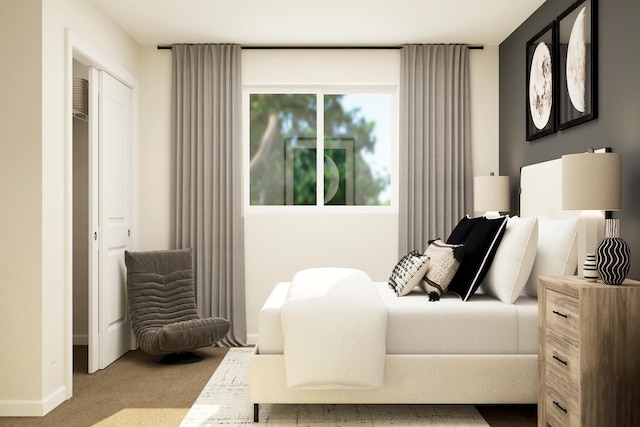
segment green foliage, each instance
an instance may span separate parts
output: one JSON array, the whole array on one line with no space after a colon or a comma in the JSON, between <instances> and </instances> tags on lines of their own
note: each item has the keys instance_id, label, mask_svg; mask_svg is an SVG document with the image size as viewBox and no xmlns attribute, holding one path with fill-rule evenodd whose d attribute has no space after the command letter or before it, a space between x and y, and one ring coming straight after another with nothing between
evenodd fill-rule
<instances>
[{"instance_id":1,"label":"green foliage","mask_svg":"<svg viewBox=\"0 0 640 427\"><path fill-rule=\"evenodd\" d=\"M307 149L301 150L294 150L293 161L293 205L316 205L316 182L317 178L316 169L316 149Z\"/></svg>"},{"instance_id":2,"label":"green foliage","mask_svg":"<svg viewBox=\"0 0 640 427\"><path fill-rule=\"evenodd\" d=\"M255 205L278 205L291 204L316 205L316 130L317 102L315 94L252 94L250 98L250 157L251 161L250 184L250 204ZM362 154L374 151L376 141L373 133L375 124L358 117L358 108L347 112L341 102L344 95L326 95L324 99L325 145L330 141L348 140L353 142L355 182L349 183L346 177L346 159L344 150L325 148L325 155L330 157L340 173L340 182L335 194L326 204L380 205L379 195L388 185L388 177L374 176ZM354 201L348 201L346 194L346 185L354 185ZM334 178L325 167L325 193ZM286 188L291 182L295 188Z\"/></svg>"}]
</instances>

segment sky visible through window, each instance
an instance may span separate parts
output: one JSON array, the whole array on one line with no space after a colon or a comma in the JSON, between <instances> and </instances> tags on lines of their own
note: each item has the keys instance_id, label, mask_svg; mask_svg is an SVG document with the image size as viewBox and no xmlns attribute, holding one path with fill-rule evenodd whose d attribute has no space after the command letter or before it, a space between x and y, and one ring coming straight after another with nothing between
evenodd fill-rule
<instances>
[{"instance_id":1,"label":"sky visible through window","mask_svg":"<svg viewBox=\"0 0 640 427\"><path fill-rule=\"evenodd\" d=\"M345 110L352 111L355 107L361 109L356 116L358 118L363 117L366 121L375 122L374 134L376 141L375 148L373 153L363 153L363 156L371 168L375 176L390 176L391 154L391 94L386 93L366 94L350 93L352 94L345 94L342 100L342 104ZM382 202L388 202L391 198L390 186L388 184L386 189L380 193L379 200Z\"/></svg>"}]
</instances>

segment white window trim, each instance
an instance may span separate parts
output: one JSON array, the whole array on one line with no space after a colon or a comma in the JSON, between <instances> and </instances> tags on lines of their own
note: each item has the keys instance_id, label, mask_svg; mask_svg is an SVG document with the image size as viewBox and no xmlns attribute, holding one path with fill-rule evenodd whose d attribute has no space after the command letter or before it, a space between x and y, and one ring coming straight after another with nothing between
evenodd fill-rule
<instances>
[{"instance_id":1,"label":"white window trim","mask_svg":"<svg viewBox=\"0 0 640 427\"><path fill-rule=\"evenodd\" d=\"M243 214L368 214L398 214L399 177L399 85L388 84L372 85L337 84L325 85L286 85L252 84L243 86L242 104L243 108L242 120L243 132L242 162L243 172ZM249 125L250 95L259 93L272 94L316 94L318 105L317 111L318 116L317 157L317 170L321 170L324 166L324 125L324 109L322 108L323 96L354 93L391 93L392 110L391 121L391 138L390 187L391 197L390 204L384 206L330 205L324 205L321 197L317 197L317 204L312 206L294 206L290 205L266 206L250 205L250 162L249 155L250 139ZM324 194L324 180L317 180L317 194Z\"/></svg>"}]
</instances>

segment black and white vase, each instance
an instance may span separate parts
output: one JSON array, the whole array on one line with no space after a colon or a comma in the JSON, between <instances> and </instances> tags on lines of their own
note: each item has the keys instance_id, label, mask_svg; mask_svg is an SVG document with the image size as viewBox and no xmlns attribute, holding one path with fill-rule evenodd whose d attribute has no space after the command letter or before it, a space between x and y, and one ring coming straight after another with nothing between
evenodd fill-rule
<instances>
[{"instance_id":1,"label":"black and white vase","mask_svg":"<svg viewBox=\"0 0 640 427\"><path fill-rule=\"evenodd\" d=\"M617 285L622 283L627 276L630 266L630 250L628 244L619 237L619 219L606 219L605 233L605 237L598 245L596 249L596 264L598 272L603 283L610 285Z\"/></svg>"}]
</instances>

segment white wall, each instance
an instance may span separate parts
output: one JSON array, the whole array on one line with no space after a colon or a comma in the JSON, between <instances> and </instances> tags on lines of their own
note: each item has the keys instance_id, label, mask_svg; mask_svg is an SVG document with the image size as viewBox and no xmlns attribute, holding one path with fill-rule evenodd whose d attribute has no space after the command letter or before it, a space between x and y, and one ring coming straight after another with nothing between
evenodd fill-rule
<instances>
[{"instance_id":1,"label":"white wall","mask_svg":"<svg viewBox=\"0 0 640 427\"><path fill-rule=\"evenodd\" d=\"M397 207L390 212L358 214L350 213L313 214L303 213L284 214L245 213L246 277L246 295L248 339L251 344L257 342L258 311L277 282L290 280L294 273L303 268L332 266L358 268L368 273L373 280L384 281L397 260L397 225L398 219ZM400 77L400 50L318 50L314 51L294 50L243 50L242 62L243 84L249 86L267 84L283 85L298 84L354 84L377 84L398 86ZM397 149L393 156L397 159Z\"/></svg>"},{"instance_id":2,"label":"white wall","mask_svg":"<svg viewBox=\"0 0 640 427\"><path fill-rule=\"evenodd\" d=\"M498 102L499 96L499 46L485 46L483 50L470 50L470 80L471 92L470 96L471 108L471 131L473 144L472 155L474 176L487 175L491 172L499 175L499 107Z\"/></svg>"},{"instance_id":3,"label":"white wall","mask_svg":"<svg viewBox=\"0 0 640 427\"><path fill-rule=\"evenodd\" d=\"M143 250L170 249L170 166L171 82L171 65L172 55L170 50L159 50L154 46L141 47L139 87L139 135L139 190L139 236L138 249Z\"/></svg>"},{"instance_id":4,"label":"white wall","mask_svg":"<svg viewBox=\"0 0 640 427\"><path fill-rule=\"evenodd\" d=\"M269 292L278 281L287 281L298 269L322 266L345 266L363 269L375 280L385 281L398 258L397 249L397 214L287 214L247 213L245 217L247 328L250 342L255 342L258 331L258 313ZM154 47L142 48L140 80L140 219L141 229L139 247L146 249L167 249L170 243L169 135L171 87L171 52ZM319 83L344 82L345 71L368 64L374 64L359 71L357 83L364 84L386 78L392 85L399 82L399 51L354 51L242 50L243 80L244 84L269 83L295 84L314 79ZM472 120L473 168L481 174L498 170L498 47L488 46L483 50L470 51ZM341 64L328 72L318 73L321 64Z\"/></svg>"},{"instance_id":5,"label":"white wall","mask_svg":"<svg viewBox=\"0 0 640 427\"><path fill-rule=\"evenodd\" d=\"M492 172L499 176L499 107L498 103L499 93L499 46L485 46L482 51L471 50L470 65L471 73L470 80L471 92L470 96L471 108L471 130L473 141L472 159L473 163L474 176L488 176ZM475 212L476 215L481 215L485 212Z\"/></svg>"},{"instance_id":6,"label":"white wall","mask_svg":"<svg viewBox=\"0 0 640 427\"><path fill-rule=\"evenodd\" d=\"M42 215L41 211L42 199L42 93L41 6L39 0L28 0L17 2L0 2L0 50L5 58L0 69L0 167L0 268L0 278L0 340L2 348L0 352L0 417L4 414L2 403L11 400L22 401L41 397L42 357L41 343L43 318L42 311Z\"/></svg>"},{"instance_id":7,"label":"white wall","mask_svg":"<svg viewBox=\"0 0 640 427\"><path fill-rule=\"evenodd\" d=\"M71 367L71 325L65 313L71 309L71 252L67 253L69 222L71 183L67 172L67 136L71 129L71 119L65 115L67 102L67 71L66 29L71 29L133 74L137 73L139 48L123 31L109 20L90 2L71 0L26 0L0 3L0 29L2 52L11 56L11 61L1 67L0 76L5 83L0 101L0 116L11 121L3 132L0 162L2 194L0 205L3 217L2 239L12 243L4 246L14 251L9 257L1 256L3 276L3 304L9 304L10 308L0 310L0 323L12 326L1 329L11 331L1 341L6 344L0 354L0 366L12 368L2 370L0 381L0 415L44 415L67 398ZM6 194L4 186L10 186Z\"/></svg>"}]
</instances>

